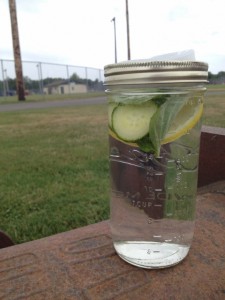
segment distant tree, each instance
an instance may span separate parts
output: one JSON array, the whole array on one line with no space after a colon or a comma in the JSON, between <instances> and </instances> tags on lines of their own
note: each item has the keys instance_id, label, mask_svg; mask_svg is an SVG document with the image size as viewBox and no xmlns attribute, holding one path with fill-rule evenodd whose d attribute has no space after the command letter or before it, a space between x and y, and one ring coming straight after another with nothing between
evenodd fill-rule
<instances>
[{"instance_id":1,"label":"distant tree","mask_svg":"<svg viewBox=\"0 0 225 300\"><path fill-rule=\"evenodd\" d=\"M220 73L214 74L210 72L209 71L208 77L209 83L214 84L224 84L225 82L225 72L223 71L218 72Z\"/></svg>"},{"instance_id":2,"label":"distant tree","mask_svg":"<svg viewBox=\"0 0 225 300\"><path fill-rule=\"evenodd\" d=\"M14 79L7 77L7 79L9 90L17 91L16 90L16 79Z\"/></svg>"},{"instance_id":3,"label":"distant tree","mask_svg":"<svg viewBox=\"0 0 225 300\"><path fill-rule=\"evenodd\" d=\"M70 81L72 81L78 83L84 83L85 79L81 79L76 73L73 73L70 77Z\"/></svg>"},{"instance_id":4,"label":"distant tree","mask_svg":"<svg viewBox=\"0 0 225 300\"><path fill-rule=\"evenodd\" d=\"M43 84L46 85L50 84L55 82L64 81L65 79L58 77L54 78L48 77L44 79L43 80Z\"/></svg>"},{"instance_id":5,"label":"distant tree","mask_svg":"<svg viewBox=\"0 0 225 300\"><path fill-rule=\"evenodd\" d=\"M26 75L23 79L24 83L26 89L28 90L32 89L32 80L27 76Z\"/></svg>"},{"instance_id":6,"label":"distant tree","mask_svg":"<svg viewBox=\"0 0 225 300\"><path fill-rule=\"evenodd\" d=\"M208 72L208 80L210 81L212 79L213 75L211 72Z\"/></svg>"},{"instance_id":7,"label":"distant tree","mask_svg":"<svg viewBox=\"0 0 225 300\"><path fill-rule=\"evenodd\" d=\"M33 80L31 79L27 76L25 76L24 79L24 83L25 89L30 91L31 92L36 92L39 88L39 80Z\"/></svg>"},{"instance_id":8,"label":"distant tree","mask_svg":"<svg viewBox=\"0 0 225 300\"><path fill-rule=\"evenodd\" d=\"M217 75L220 79L221 77L224 78L225 76L225 72L224 71L220 71Z\"/></svg>"}]
</instances>

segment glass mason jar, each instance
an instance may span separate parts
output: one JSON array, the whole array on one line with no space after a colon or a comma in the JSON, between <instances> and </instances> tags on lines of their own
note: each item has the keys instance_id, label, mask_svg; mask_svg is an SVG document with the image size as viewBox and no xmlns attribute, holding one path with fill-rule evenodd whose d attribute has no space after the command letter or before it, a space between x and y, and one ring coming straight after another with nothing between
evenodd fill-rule
<instances>
[{"instance_id":1,"label":"glass mason jar","mask_svg":"<svg viewBox=\"0 0 225 300\"><path fill-rule=\"evenodd\" d=\"M114 247L119 256L126 261L134 265L145 268L162 268L174 265L183 260L188 254L193 238L195 218L195 208L198 172L198 163L202 113L203 109L203 100L208 73L208 65L202 62L190 61L128 61L123 63L113 64L105 66L105 83L108 101L109 133L109 152L111 187L110 216L110 224Z\"/></svg>"}]
</instances>

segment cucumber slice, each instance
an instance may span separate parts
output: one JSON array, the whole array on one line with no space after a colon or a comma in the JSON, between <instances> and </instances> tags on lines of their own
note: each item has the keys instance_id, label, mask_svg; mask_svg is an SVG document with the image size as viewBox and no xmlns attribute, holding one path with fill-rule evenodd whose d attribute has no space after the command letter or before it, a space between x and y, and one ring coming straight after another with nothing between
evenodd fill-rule
<instances>
[{"instance_id":1,"label":"cucumber slice","mask_svg":"<svg viewBox=\"0 0 225 300\"><path fill-rule=\"evenodd\" d=\"M112 129L112 115L114 110L118 105L118 103L109 103L108 106L108 123L110 128Z\"/></svg>"},{"instance_id":2,"label":"cucumber slice","mask_svg":"<svg viewBox=\"0 0 225 300\"><path fill-rule=\"evenodd\" d=\"M149 126L151 118L157 109L157 105L152 102L145 103L140 105L121 105L114 109L112 115L112 126L114 131L120 139L125 141L130 142L136 141L144 137L149 131Z\"/></svg>"}]
</instances>

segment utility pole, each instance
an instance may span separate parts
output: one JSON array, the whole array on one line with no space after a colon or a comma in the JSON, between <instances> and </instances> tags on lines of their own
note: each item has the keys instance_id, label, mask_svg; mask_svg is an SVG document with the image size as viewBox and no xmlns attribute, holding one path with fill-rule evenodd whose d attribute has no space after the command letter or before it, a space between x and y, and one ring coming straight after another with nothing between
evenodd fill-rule
<instances>
[{"instance_id":1,"label":"utility pole","mask_svg":"<svg viewBox=\"0 0 225 300\"><path fill-rule=\"evenodd\" d=\"M110 21L112 22L113 20L114 24L114 37L115 51L115 63L117 63L117 48L116 33L116 18L115 17Z\"/></svg>"},{"instance_id":2,"label":"utility pole","mask_svg":"<svg viewBox=\"0 0 225 300\"><path fill-rule=\"evenodd\" d=\"M11 22L12 37L13 45L14 59L16 75L16 80L17 90L18 100L21 101L25 100L25 93L24 88L23 75L21 57L20 49L19 36L17 18L16 5L15 0L9 0L9 6Z\"/></svg>"},{"instance_id":3,"label":"utility pole","mask_svg":"<svg viewBox=\"0 0 225 300\"><path fill-rule=\"evenodd\" d=\"M126 15L127 31L127 46L128 60L132 59L131 58L130 47L130 40L129 25L129 11L128 4L128 0L126 0Z\"/></svg>"}]
</instances>

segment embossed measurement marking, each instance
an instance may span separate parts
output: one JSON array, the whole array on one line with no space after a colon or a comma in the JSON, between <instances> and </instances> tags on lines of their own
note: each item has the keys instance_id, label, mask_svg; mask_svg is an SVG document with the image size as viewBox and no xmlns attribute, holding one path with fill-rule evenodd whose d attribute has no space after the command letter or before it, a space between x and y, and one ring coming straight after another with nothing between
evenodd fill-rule
<instances>
[{"instance_id":1,"label":"embossed measurement marking","mask_svg":"<svg viewBox=\"0 0 225 300\"><path fill-rule=\"evenodd\" d=\"M160 222L160 219L155 219L149 218L148 220L148 224L157 223L155 222Z\"/></svg>"}]
</instances>

